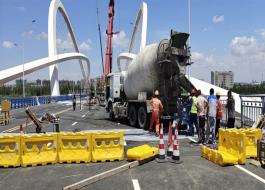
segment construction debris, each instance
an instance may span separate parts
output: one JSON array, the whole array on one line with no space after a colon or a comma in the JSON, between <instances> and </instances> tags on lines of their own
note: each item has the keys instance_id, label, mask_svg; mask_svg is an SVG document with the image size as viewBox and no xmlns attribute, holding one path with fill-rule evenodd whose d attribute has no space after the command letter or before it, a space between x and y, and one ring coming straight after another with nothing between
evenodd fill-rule
<instances>
[{"instance_id":1,"label":"construction debris","mask_svg":"<svg viewBox=\"0 0 265 190\"><path fill-rule=\"evenodd\" d=\"M252 126L252 128L258 128L262 129L265 125L265 115L259 115L256 121Z\"/></svg>"},{"instance_id":2,"label":"construction debris","mask_svg":"<svg viewBox=\"0 0 265 190\"><path fill-rule=\"evenodd\" d=\"M59 115L57 115L53 113L49 114L51 113L46 113L38 119L37 118L29 108L26 108L25 113L26 111L26 113L36 126L36 133L41 133L41 128L42 130L43 126L41 123L48 122L54 124L55 130L57 132L59 132L59 122L60 120Z\"/></svg>"},{"instance_id":3,"label":"construction debris","mask_svg":"<svg viewBox=\"0 0 265 190\"><path fill-rule=\"evenodd\" d=\"M43 128L43 126L36 117L33 113L29 108L26 108L25 113L26 111L26 113L34 123L36 126L36 132L39 133L40 133L42 128Z\"/></svg>"}]
</instances>

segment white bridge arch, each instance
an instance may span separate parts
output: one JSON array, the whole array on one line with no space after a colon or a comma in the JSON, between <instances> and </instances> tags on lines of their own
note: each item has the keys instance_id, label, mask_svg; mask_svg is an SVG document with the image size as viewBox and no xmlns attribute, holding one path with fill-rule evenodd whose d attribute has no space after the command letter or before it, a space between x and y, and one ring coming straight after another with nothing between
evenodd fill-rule
<instances>
[{"instance_id":1,"label":"white bridge arch","mask_svg":"<svg viewBox=\"0 0 265 190\"><path fill-rule=\"evenodd\" d=\"M88 86L88 83L90 71L90 63L88 58L84 54L80 53L76 41L75 36L73 31L65 9L63 5L60 0L52 0L49 8L48 25L48 57L40 59L30 62L24 64L24 74L26 75L47 67L49 67L50 74L51 90L51 95L54 96L60 95L59 87L58 74L58 68L57 64L62 63L68 60L78 59L81 69L83 77L86 87ZM74 45L74 48L76 52L70 53L57 54L56 35L56 16L58 10L63 17L66 24L72 40ZM0 85L2 85L17 78L23 76L23 64L18 66L7 69L0 71Z\"/></svg>"},{"instance_id":2,"label":"white bridge arch","mask_svg":"<svg viewBox=\"0 0 265 190\"><path fill-rule=\"evenodd\" d=\"M148 13L147 4L144 2L142 2L142 4L136 16L136 19L135 19L133 31L130 43L128 52L124 52L119 54L117 58L117 65L120 72L121 70L121 60L127 60L129 63L137 56L131 52L134 46L136 34L138 30L138 26L141 19L142 19L141 37L140 46L140 51L146 47L147 29L147 17ZM128 64L125 68L126 71L128 66Z\"/></svg>"}]
</instances>

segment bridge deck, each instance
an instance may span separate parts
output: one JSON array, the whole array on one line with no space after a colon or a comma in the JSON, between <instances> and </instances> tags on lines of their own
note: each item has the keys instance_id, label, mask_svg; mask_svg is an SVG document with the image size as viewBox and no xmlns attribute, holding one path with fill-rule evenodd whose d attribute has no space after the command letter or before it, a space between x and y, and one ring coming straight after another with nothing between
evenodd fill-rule
<instances>
[{"instance_id":1,"label":"bridge deck","mask_svg":"<svg viewBox=\"0 0 265 190\"><path fill-rule=\"evenodd\" d=\"M265 189L265 184L234 166L226 167L221 167L200 157L200 147L191 143L185 136L181 136L181 152L180 152L183 163L178 165L167 163L159 164L153 161L108 178L88 186L82 189L134 189L132 179L137 179L141 189L223 189ZM0 189L39 189L60 189L63 187L86 178L124 164L126 161L120 162L99 163L77 164L60 164L23 168L14 168L0 169ZM89 111L87 106L80 113L78 105L76 111L72 111L70 102L69 104L52 104L33 107L31 109L38 117L47 112L59 113L61 120L60 127L61 131L69 131L99 129L126 129L126 140L127 145L126 149L137 145L141 145L146 143L156 147L158 143L157 138L148 134L144 131L127 126L125 123L112 122L105 119L107 115L102 107L94 106ZM24 109L12 110L12 114L15 119L7 126L0 126L0 132L6 131L11 132L19 132L19 129L15 127L26 120L26 116ZM264 169L253 166L248 163L242 167L264 179L265 175ZM45 124L44 131L53 131L52 124ZM29 133L35 131L35 126L29 126L27 130Z\"/></svg>"}]
</instances>

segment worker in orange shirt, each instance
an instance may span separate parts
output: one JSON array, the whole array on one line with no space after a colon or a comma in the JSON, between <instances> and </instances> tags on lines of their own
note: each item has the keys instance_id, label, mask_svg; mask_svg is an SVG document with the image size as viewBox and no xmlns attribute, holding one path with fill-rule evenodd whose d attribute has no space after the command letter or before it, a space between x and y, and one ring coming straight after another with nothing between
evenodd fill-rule
<instances>
[{"instance_id":1,"label":"worker in orange shirt","mask_svg":"<svg viewBox=\"0 0 265 190\"><path fill-rule=\"evenodd\" d=\"M160 120L160 112L163 108L163 106L161 102L158 98L159 94L159 91L157 90L155 91L155 95L151 100L152 112L150 125L149 130L151 132L153 128L153 124L155 123L156 136L160 135L159 134Z\"/></svg>"},{"instance_id":2,"label":"worker in orange shirt","mask_svg":"<svg viewBox=\"0 0 265 190\"><path fill-rule=\"evenodd\" d=\"M215 138L217 137L218 131L220 127L220 122L223 116L222 104L220 98L220 92L216 92L217 101L217 105L216 120L216 125L215 134Z\"/></svg>"}]
</instances>

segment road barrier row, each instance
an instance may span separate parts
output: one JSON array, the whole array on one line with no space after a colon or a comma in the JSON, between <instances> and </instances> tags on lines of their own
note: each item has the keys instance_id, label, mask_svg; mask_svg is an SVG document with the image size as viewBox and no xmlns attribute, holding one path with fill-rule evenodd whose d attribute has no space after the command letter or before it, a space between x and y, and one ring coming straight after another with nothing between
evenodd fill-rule
<instances>
[{"instance_id":1,"label":"road barrier row","mask_svg":"<svg viewBox=\"0 0 265 190\"><path fill-rule=\"evenodd\" d=\"M243 128L238 130L245 135L246 141L246 158L256 158L257 156L257 148L258 140L261 140L262 138L262 130L260 129L247 129Z\"/></svg>"},{"instance_id":2,"label":"road barrier row","mask_svg":"<svg viewBox=\"0 0 265 190\"><path fill-rule=\"evenodd\" d=\"M69 132L67 133L60 133L60 135L58 135L58 145L59 143L58 150L58 157L59 163L86 163L91 161L91 133L80 132L76 133Z\"/></svg>"},{"instance_id":3,"label":"road barrier row","mask_svg":"<svg viewBox=\"0 0 265 190\"><path fill-rule=\"evenodd\" d=\"M17 167L21 165L21 135L17 134L11 134L13 135L6 134L8 135L0 135L0 166L5 167L9 167L14 166L12 167Z\"/></svg>"},{"instance_id":4,"label":"road barrier row","mask_svg":"<svg viewBox=\"0 0 265 190\"><path fill-rule=\"evenodd\" d=\"M257 141L262 139L262 133L261 129L224 129L220 128L219 131L219 139L218 150L212 149L208 147L204 146L201 147L201 156L213 162L222 166L229 165L241 164L245 164L247 158L256 158L257 156Z\"/></svg>"},{"instance_id":5,"label":"road barrier row","mask_svg":"<svg viewBox=\"0 0 265 190\"><path fill-rule=\"evenodd\" d=\"M118 132L110 134L106 132L102 132L100 133L96 133L92 134L92 162L119 161L124 159L124 143L123 132Z\"/></svg>"},{"instance_id":6,"label":"road barrier row","mask_svg":"<svg viewBox=\"0 0 265 190\"><path fill-rule=\"evenodd\" d=\"M22 167L62 163L80 163L95 162L116 161L124 159L124 131L115 132L117 131L103 132L80 132L74 133L70 132L38 134L0 134L0 167L13 167L24 166Z\"/></svg>"}]
</instances>

